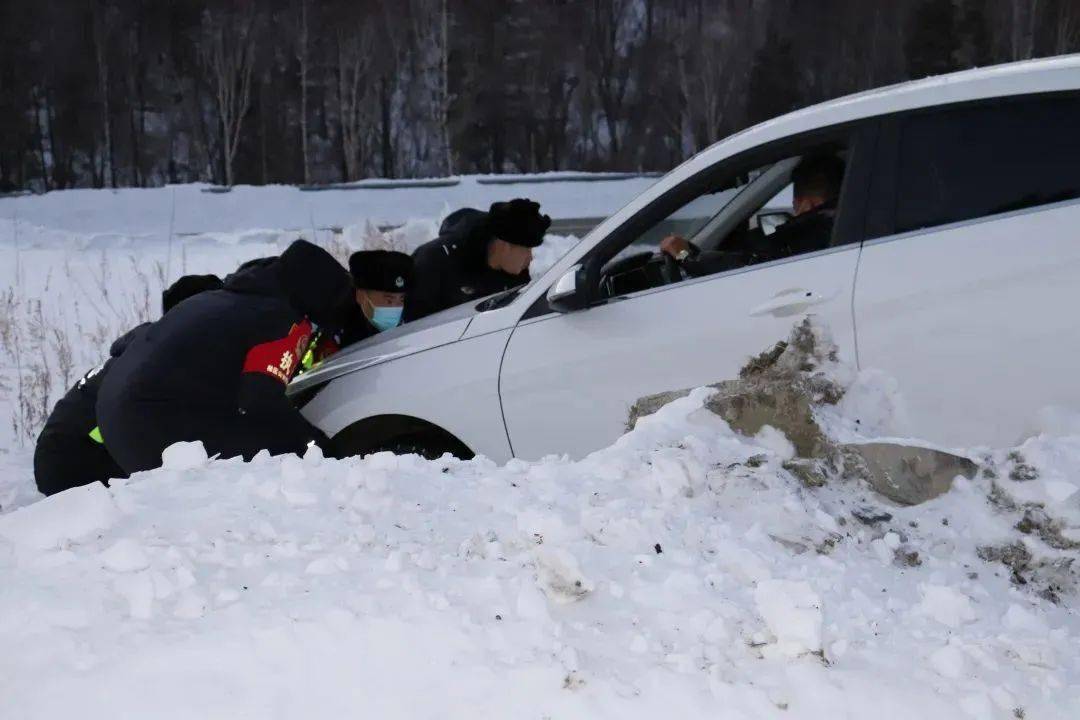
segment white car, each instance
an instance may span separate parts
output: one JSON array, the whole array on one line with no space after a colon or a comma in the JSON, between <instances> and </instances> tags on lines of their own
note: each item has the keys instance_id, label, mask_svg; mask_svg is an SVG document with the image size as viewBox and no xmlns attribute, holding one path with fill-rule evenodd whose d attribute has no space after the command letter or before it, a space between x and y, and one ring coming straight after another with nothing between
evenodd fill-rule
<instances>
[{"instance_id":1,"label":"white car","mask_svg":"<svg viewBox=\"0 0 1080 720\"><path fill-rule=\"evenodd\" d=\"M698 386L733 377L746 359L784 337L800 316L815 314L830 327L843 356L862 367L878 368L898 379L910 428L928 440L951 446L1008 445L1035 431L1048 407L1080 407L1080 55L973 70L863 93L791 113L727 138L682 164L597 227L548 271L522 289L425 318L353 346L292 384L290 391L308 419L332 437L341 454L387 449L486 456L496 461L563 453L576 458L606 445L623 433L629 407L637 398L661 391ZM704 250L726 250L749 232L771 232L764 210L786 195L792 170L804 155L834 153L846 167L828 246L763 262L731 250L729 267L708 276L688 277L656 251L661 238L675 228Z\"/></svg>"}]
</instances>

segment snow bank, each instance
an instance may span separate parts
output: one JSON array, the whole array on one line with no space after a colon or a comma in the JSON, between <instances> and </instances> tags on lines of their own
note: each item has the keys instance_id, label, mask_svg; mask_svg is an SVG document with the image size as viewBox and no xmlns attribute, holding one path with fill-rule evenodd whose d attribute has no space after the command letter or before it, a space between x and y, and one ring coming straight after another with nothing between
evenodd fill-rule
<instances>
[{"instance_id":1,"label":"snow bank","mask_svg":"<svg viewBox=\"0 0 1080 720\"><path fill-rule=\"evenodd\" d=\"M105 486L97 483L58 493L49 503L35 503L0 517L0 536L15 545L43 549L56 548L65 543L82 539L111 525L117 513L111 494Z\"/></svg>"},{"instance_id":2,"label":"snow bank","mask_svg":"<svg viewBox=\"0 0 1080 720\"><path fill-rule=\"evenodd\" d=\"M85 235L166 236L170 225L175 233L235 233L253 228L308 229L313 227L348 226L366 219L377 225L398 225L417 217L441 217L460 207L487 208L492 202L527 196L541 203L544 212L557 219L606 217L653 184L657 178L575 173L552 173L535 176L464 176L431 183L403 181L397 184L361 183L308 193L293 186L237 186L228 192L210 192L211 186L203 184L174 185L161 188L104 190L82 189L0 198L0 223L17 217L27 224Z\"/></svg>"},{"instance_id":3,"label":"snow bank","mask_svg":"<svg viewBox=\"0 0 1080 720\"><path fill-rule=\"evenodd\" d=\"M986 459L983 475L918 508L893 507L855 480L809 490L782 468L787 449L772 432L757 440L736 434L703 406L710 391L697 390L644 418L612 447L575 462L553 457L540 462L434 461L384 454L340 461L308 456L206 463L192 448L177 450L171 466L95 491L114 510L94 529L23 542L38 518L64 518L77 527L84 506L65 493L0 519L0 678L0 717L83 717L444 717L861 717L1071 718L1080 712L1080 623L1071 594L1055 604L1013 581L1005 565L980 559L980 547L1016 541L1047 557L1058 551L1014 528L1021 510L1004 508L993 487L1018 464L1006 455ZM1080 446L1044 437L1039 470L1048 477L1080 467Z\"/></svg>"}]
</instances>

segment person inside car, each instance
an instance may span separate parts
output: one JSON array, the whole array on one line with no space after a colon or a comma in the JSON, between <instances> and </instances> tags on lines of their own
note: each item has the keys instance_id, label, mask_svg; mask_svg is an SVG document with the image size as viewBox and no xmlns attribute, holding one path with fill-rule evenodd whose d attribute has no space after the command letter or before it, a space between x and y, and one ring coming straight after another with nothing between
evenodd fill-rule
<instances>
[{"instance_id":1,"label":"person inside car","mask_svg":"<svg viewBox=\"0 0 1080 720\"><path fill-rule=\"evenodd\" d=\"M405 300L403 321L408 322L463 303L526 284L530 281L528 269L532 259L532 251L542 243L552 219L540 213L540 204L528 199L521 198L492 204L488 212L466 207L454 212L444 220L437 238L419 247L413 254L413 272L410 291Z\"/></svg>"},{"instance_id":2,"label":"person inside car","mask_svg":"<svg viewBox=\"0 0 1080 720\"><path fill-rule=\"evenodd\" d=\"M838 199L845 170L844 161L834 154L822 153L805 157L792 173L794 217L767 236L759 229L748 233L738 249L744 256L743 265L760 263L826 248L830 243ZM660 250L681 263L683 269L690 277L698 277L730 269L732 252L704 252L681 236L670 235L661 242Z\"/></svg>"}]
</instances>

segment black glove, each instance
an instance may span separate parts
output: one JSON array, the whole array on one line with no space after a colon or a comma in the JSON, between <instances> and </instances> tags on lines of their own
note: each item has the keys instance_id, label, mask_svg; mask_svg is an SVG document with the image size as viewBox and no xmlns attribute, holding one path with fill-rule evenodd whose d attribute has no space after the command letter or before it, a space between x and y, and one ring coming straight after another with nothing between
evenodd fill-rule
<instances>
[{"instance_id":1,"label":"black glove","mask_svg":"<svg viewBox=\"0 0 1080 720\"><path fill-rule=\"evenodd\" d=\"M539 213L540 204L528 199L519 198L506 202L498 202L491 205L488 220L489 228L493 236L510 243L525 247L534 248L540 245L551 223L550 217Z\"/></svg>"}]
</instances>

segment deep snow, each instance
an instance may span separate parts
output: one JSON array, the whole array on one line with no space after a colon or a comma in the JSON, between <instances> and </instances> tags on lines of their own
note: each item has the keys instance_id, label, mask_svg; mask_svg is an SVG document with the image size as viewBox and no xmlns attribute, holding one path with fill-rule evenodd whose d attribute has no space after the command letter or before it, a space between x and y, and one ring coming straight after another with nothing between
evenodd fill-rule
<instances>
[{"instance_id":1,"label":"deep snow","mask_svg":"<svg viewBox=\"0 0 1080 720\"><path fill-rule=\"evenodd\" d=\"M858 480L807 490L780 466L791 450L773 432L742 438L701 406L709 390L699 389L648 417L612 446L575 463L558 457L497 467L485 459L428 461L385 454L339 461L308 456L209 462L197 443L172 448L165 467L112 485L75 489L0 517L0 717L401 717L1070 718L1080 711L1080 623L1071 591L1052 603L1035 584L1017 585L1005 565L979 557L986 549L1020 542L1036 560L1070 556L1015 528L1023 513L1003 500L1033 493L1075 533L1080 438L1033 440L1016 452L979 453L980 477L923 506L902 509L876 497ZM848 377L850 402L830 411L827 426L840 429L852 408L873 422L888 415L890 391L869 375L838 368L837 377Z\"/></svg>"}]
</instances>

